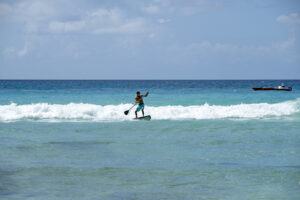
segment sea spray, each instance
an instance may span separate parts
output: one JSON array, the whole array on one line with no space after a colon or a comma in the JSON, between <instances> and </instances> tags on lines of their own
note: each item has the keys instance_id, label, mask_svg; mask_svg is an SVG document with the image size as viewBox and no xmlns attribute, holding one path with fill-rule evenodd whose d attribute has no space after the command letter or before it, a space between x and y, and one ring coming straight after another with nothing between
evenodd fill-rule
<instances>
[{"instance_id":1,"label":"sea spray","mask_svg":"<svg viewBox=\"0 0 300 200\"><path fill-rule=\"evenodd\" d=\"M207 119L237 118L248 119L270 117L278 117L291 115L300 112L300 99L295 99L297 100L286 101L278 103L262 103L242 104L230 105L226 106L222 105L209 105L209 104L185 106L180 105L158 106L146 106L145 111L146 113L151 115L153 119L160 120L168 120ZM132 104L106 105L101 105L81 103L57 104L40 103L20 105L13 103L7 105L0 105L0 121L4 122L29 119L38 120L50 120L63 121L67 120L90 121L116 121L131 120L133 117L133 112L127 116L124 115L124 110L127 110Z\"/></svg>"}]
</instances>

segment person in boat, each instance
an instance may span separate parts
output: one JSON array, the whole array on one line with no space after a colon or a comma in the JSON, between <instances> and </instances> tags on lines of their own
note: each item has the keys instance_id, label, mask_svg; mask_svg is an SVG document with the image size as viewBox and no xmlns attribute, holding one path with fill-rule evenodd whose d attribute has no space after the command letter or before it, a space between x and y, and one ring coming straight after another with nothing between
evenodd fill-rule
<instances>
[{"instance_id":1,"label":"person in boat","mask_svg":"<svg viewBox=\"0 0 300 200\"><path fill-rule=\"evenodd\" d=\"M135 111L135 115L137 119L138 118L137 113L137 112L142 111L142 114L144 118L144 109L145 105L144 104L143 97L147 97L149 93L148 92L144 95L141 95L140 91L138 91L136 92L135 103L139 105L138 106Z\"/></svg>"},{"instance_id":2,"label":"person in boat","mask_svg":"<svg viewBox=\"0 0 300 200\"><path fill-rule=\"evenodd\" d=\"M285 87L284 83L281 83L281 85L277 87L280 89L286 88Z\"/></svg>"}]
</instances>

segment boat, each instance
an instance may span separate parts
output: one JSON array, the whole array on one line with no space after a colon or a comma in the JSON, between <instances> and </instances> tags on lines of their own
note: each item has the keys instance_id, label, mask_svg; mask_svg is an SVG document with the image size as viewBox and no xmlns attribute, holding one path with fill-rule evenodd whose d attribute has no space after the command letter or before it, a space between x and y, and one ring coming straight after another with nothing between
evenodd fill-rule
<instances>
[{"instance_id":1,"label":"boat","mask_svg":"<svg viewBox=\"0 0 300 200\"><path fill-rule=\"evenodd\" d=\"M267 91L271 90L284 91L292 91L292 87L285 86L284 84L279 85L281 86L273 87L253 87L252 89L255 91L261 91L259 90Z\"/></svg>"}]
</instances>

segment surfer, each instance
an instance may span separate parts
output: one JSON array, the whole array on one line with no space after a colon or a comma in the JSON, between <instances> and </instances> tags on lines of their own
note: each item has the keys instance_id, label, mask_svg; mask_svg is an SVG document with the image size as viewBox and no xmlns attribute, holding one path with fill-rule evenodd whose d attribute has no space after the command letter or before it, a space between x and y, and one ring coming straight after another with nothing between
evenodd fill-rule
<instances>
[{"instance_id":1,"label":"surfer","mask_svg":"<svg viewBox=\"0 0 300 200\"><path fill-rule=\"evenodd\" d=\"M142 111L143 118L144 116L144 106L143 97L147 97L149 93L148 91L145 95L141 95L140 91L137 91L136 94L135 100L135 104L138 104L138 106L135 111L135 115L137 119L138 118L137 113L137 112Z\"/></svg>"}]
</instances>

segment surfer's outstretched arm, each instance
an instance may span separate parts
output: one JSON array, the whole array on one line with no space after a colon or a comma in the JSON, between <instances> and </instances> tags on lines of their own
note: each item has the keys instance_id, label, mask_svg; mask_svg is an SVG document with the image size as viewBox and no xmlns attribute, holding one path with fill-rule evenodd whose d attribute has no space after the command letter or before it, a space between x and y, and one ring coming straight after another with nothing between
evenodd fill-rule
<instances>
[{"instance_id":1,"label":"surfer's outstretched arm","mask_svg":"<svg viewBox=\"0 0 300 200\"><path fill-rule=\"evenodd\" d=\"M149 93L150 92L145 92L147 93L141 96L143 97L147 97Z\"/></svg>"}]
</instances>

